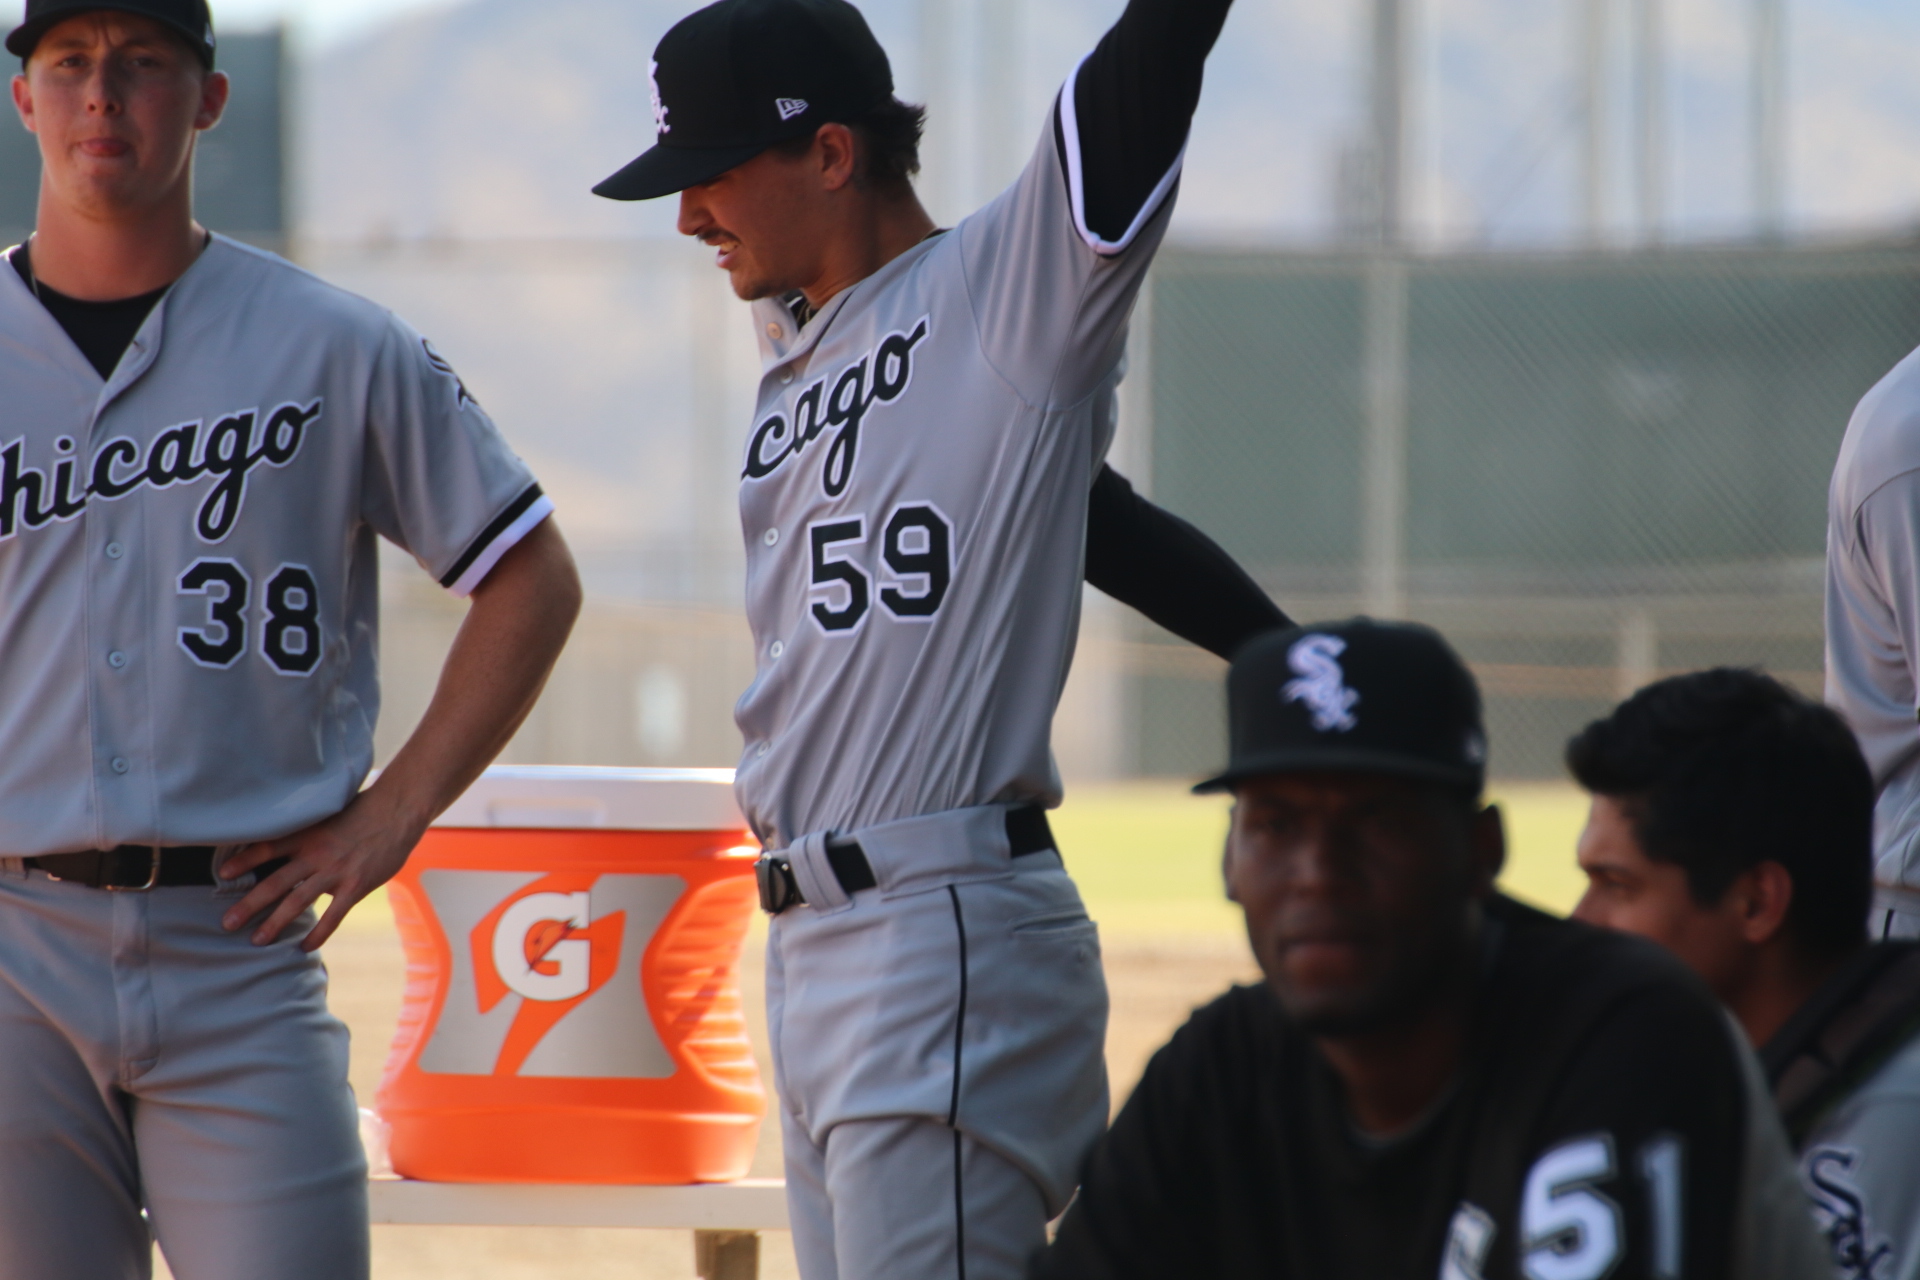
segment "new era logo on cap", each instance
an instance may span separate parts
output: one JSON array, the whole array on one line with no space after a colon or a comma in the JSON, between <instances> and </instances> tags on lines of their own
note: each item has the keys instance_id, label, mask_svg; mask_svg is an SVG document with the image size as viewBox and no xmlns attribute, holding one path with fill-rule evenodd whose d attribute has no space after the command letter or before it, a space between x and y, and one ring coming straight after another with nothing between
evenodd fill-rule
<instances>
[{"instance_id":1,"label":"new era logo on cap","mask_svg":"<svg viewBox=\"0 0 1920 1280\"><path fill-rule=\"evenodd\" d=\"M776 109L782 121L789 120L808 110L809 103L803 99L782 97L775 100Z\"/></svg>"}]
</instances>

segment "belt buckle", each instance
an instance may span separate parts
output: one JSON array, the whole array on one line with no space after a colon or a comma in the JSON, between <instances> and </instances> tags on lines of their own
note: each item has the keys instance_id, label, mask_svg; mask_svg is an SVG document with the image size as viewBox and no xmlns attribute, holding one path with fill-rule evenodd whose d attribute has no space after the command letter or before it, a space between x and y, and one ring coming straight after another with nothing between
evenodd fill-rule
<instances>
[{"instance_id":1,"label":"belt buckle","mask_svg":"<svg viewBox=\"0 0 1920 1280\"><path fill-rule=\"evenodd\" d=\"M778 915L790 907L805 904L794 877L789 860L769 852L762 853L755 863L755 872L761 909L771 916Z\"/></svg>"},{"instance_id":2,"label":"belt buckle","mask_svg":"<svg viewBox=\"0 0 1920 1280\"><path fill-rule=\"evenodd\" d=\"M109 892L147 892L156 886L161 869L162 857L162 847L153 846L148 849L150 857L147 879L145 883L135 886L128 886L108 883L101 886Z\"/></svg>"}]
</instances>

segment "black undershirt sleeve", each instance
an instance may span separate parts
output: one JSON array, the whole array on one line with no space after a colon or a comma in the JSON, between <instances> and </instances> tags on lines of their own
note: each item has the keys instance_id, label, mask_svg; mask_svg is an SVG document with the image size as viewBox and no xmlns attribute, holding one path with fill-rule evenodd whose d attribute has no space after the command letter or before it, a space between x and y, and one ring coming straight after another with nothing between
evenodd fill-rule
<instances>
[{"instance_id":1,"label":"black undershirt sleeve","mask_svg":"<svg viewBox=\"0 0 1920 1280\"><path fill-rule=\"evenodd\" d=\"M1108 242L1120 241L1184 148L1202 85L1204 63L1224 24L1231 0L1133 0L1080 68L1073 87L1083 179L1087 228Z\"/></svg>"},{"instance_id":2,"label":"black undershirt sleeve","mask_svg":"<svg viewBox=\"0 0 1920 1280\"><path fill-rule=\"evenodd\" d=\"M1198 528L1138 495L1124 477L1104 465L1093 485L1089 503L1085 578L1090 584L1183 639L1226 659L1254 636L1293 624L1231 556Z\"/></svg>"}]
</instances>

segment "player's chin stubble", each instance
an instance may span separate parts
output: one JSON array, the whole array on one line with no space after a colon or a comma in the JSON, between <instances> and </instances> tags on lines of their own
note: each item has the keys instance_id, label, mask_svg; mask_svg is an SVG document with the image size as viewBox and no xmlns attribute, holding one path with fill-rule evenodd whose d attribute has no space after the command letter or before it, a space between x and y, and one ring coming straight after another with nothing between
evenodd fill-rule
<instances>
[{"instance_id":1,"label":"player's chin stubble","mask_svg":"<svg viewBox=\"0 0 1920 1280\"><path fill-rule=\"evenodd\" d=\"M1468 939L1456 938L1423 947L1409 945L1407 938L1386 944L1386 950L1345 983L1317 983L1298 982L1280 955L1265 957L1268 982L1290 1019L1306 1034L1319 1038L1337 1039L1373 1035L1418 1018L1457 978L1472 948Z\"/></svg>"}]
</instances>

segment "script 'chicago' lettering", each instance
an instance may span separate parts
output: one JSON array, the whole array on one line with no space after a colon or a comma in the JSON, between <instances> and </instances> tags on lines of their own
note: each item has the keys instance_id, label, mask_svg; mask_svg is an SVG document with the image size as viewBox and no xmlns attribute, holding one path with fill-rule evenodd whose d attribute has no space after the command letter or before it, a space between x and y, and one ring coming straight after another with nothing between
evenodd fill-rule
<instances>
[{"instance_id":1,"label":"script 'chicago' lettering","mask_svg":"<svg viewBox=\"0 0 1920 1280\"><path fill-rule=\"evenodd\" d=\"M266 414L262 430L257 408L218 418L209 429L199 420L159 431L144 448L127 436L110 439L93 452L90 465L82 466L73 438L62 436L55 443L56 459L51 474L26 464L24 436L0 447L0 541L13 537L19 529L34 530L79 516L93 499L115 501L143 487L162 489L212 476L217 479L199 505L194 530L203 542L218 543L229 534L241 513L250 471L261 464L284 468L299 452L308 428L321 417L323 399L304 405L286 403ZM76 489L84 469L86 485Z\"/></svg>"},{"instance_id":2,"label":"script 'chicago' lettering","mask_svg":"<svg viewBox=\"0 0 1920 1280\"><path fill-rule=\"evenodd\" d=\"M792 423L782 414L771 415L757 426L748 445L744 476L755 481L769 476L830 428L838 428L822 468L822 486L827 498L838 497L851 479L863 420L875 402L888 403L900 398L911 382L913 351L929 334L929 318L922 317L910 332L888 334L874 349L829 377L809 384L794 398Z\"/></svg>"}]
</instances>

